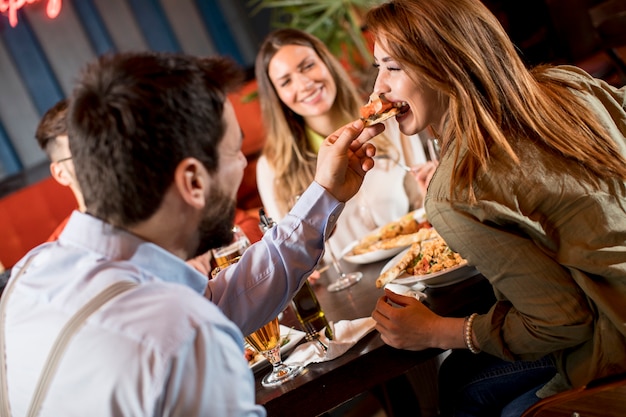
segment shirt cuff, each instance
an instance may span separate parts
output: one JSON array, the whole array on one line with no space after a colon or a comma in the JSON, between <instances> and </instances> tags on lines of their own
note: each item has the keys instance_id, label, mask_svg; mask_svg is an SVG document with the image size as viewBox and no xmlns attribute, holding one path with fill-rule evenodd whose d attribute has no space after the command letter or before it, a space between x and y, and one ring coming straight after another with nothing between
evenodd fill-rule
<instances>
[{"instance_id":1,"label":"shirt cuff","mask_svg":"<svg viewBox=\"0 0 626 417\"><path fill-rule=\"evenodd\" d=\"M291 210L289 214L298 218L316 228L323 226L324 240L327 240L334 229L340 214L343 211L345 204L339 201L323 187L314 181L304 192Z\"/></svg>"}]
</instances>

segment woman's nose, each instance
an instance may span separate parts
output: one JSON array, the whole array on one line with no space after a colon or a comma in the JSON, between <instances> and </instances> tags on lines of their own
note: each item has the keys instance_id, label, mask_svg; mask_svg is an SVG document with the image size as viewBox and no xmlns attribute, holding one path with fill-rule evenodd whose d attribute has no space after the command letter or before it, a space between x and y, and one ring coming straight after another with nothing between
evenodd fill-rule
<instances>
[{"instance_id":1,"label":"woman's nose","mask_svg":"<svg viewBox=\"0 0 626 417\"><path fill-rule=\"evenodd\" d=\"M314 83L312 79L305 75L300 74L297 78L298 80L298 84L300 89L304 90L308 90L313 87Z\"/></svg>"},{"instance_id":2,"label":"woman's nose","mask_svg":"<svg viewBox=\"0 0 626 417\"><path fill-rule=\"evenodd\" d=\"M388 84L385 79L384 75L379 72L376 78L374 85L373 92L379 96L390 92L390 88Z\"/></svg>"}]
</instances>

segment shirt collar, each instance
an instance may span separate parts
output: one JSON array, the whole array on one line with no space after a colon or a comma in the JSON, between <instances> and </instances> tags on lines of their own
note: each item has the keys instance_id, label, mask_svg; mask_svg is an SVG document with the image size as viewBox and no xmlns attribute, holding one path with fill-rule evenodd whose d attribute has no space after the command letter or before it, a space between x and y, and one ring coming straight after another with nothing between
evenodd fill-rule
<instances>
[{"instance_id":1,"label":"shirt collar","mask_svg":"<svg viewBox=\"0 0 626 417\"><path fill-rule=\"evenodd\" d=\"M146 241L122 229L113 226L97 218L74 210L67 225L59 237L59 242L75 245L99 254L106 260L117 261L128 261L139 268L147 274L163 281L185 285L203 295L209 279L188 265L184 261L158 245Z\"/></svg>"}]
</instances>

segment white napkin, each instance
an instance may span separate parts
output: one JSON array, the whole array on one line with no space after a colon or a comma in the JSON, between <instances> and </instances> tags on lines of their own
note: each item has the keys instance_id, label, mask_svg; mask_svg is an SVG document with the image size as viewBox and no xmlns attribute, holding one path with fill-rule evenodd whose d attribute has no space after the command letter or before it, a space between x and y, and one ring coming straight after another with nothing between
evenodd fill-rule
<instances>
[{"instance_id":1,"label":"white napkin","mask_svg":"<svg viewBox=\"0 0 626 417\"><path fill-rule=\"evenodd\" d=\"M329 341L322 330L320 333L320 341L329 347L326 352L317 341L311 341L300 345L292 352L284 362L288 364L291 363L300 363L304 365L332 360L342 355L375 327L375 320L369 317L352 320L342 320L336 323L330 322L329 325L333 330L335 338Z\"/></svg>"},{"instance_id":2,"label":"white napkin","mask_svg":"<svg viewBox=\"0 0 626 417\"><path fill-rule=\"evenodd\" d=\"M395 284L392 282L387 284L383 287L397 294L411 297L415 297L418 301L422 301L426 298L426 294L422 291L425 289L425 285L419 282L411 286L403 285L399 284Z\"/></svg>"}]
</instances>

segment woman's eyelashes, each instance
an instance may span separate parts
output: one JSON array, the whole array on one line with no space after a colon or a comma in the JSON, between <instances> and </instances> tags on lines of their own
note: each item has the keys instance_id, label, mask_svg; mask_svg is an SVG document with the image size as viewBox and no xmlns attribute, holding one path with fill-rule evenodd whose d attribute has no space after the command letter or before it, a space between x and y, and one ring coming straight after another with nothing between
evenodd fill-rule
<instances>
[{"instance_id":1,"label":"woman's eyelashes","mask_svg":"<svg viewBox=\"0 0 626 417\"><path fill-rule=\"evenodd\" d=\"M385 68L388 71L401 71L402 69L398 66L387 65ZM376 63L373 63L372 65L376 70L380 71L380 64Z\"/></svg>"}]
</instances>

